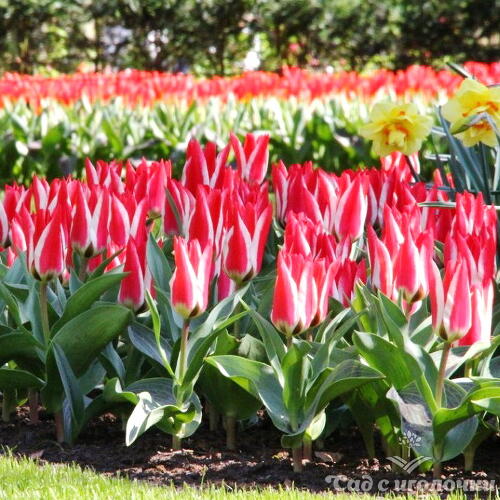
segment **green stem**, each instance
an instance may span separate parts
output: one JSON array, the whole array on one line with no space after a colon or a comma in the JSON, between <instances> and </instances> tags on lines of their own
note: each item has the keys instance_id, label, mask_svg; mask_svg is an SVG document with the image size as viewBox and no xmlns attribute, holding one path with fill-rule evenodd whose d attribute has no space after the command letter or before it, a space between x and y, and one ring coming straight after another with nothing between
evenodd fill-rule
<instances>
[{"instance_id":1,"label":"green stem","mask_svg":"<svg viewBox=\"0 0 500 500\"><path fill-rule=\"evenodd\" d=\"M78 276L80 280L80 281L85 282L87 275L88 258L83 255L82 254L80 261L79 271Z\"/></svg>"},{"instance_id":2,"label":"green stem","mask_svg":"<svg viewBox=\"0 0 500 500\"><path fill-rule=\"evenodd\" d=\"M186 372L187 368L187 346L189 335L189 325L190 319L185 319L183 323L181 334L181 341L179 355L179 379L182 385L184 376Z\"/></svg>"},{"instance_id":3,"label":"green stem","mask_svg":"<svg viewBox=\"0 0 500 500\"><path fill-rule=\"evenodd\" d=\"M301 473L303 471L302 454L302 445L300 445L292 449L293 469L293 471L297 473Z\"/></svg>"},{"instance_id":4,"label":"green stem","mask_svg":"<svg viewBox=\"0 0 500 500\"><path fill-rule=\"evenodd\" d=\"M468 360L467 362L466 360L464 371L464 377L469 378L472 376L473 361L472 360Z\"/></svg>"},{"instance_id":5,"label":"green stem","mask_svg":"<svg viewBox=\"0 0 500 500\"><path fill-rule=\"evenodd\" d=\"M38 391L35 389L29 389L28 394L29 410L30 420L31 424L37 424L39 421L39 417L38 402L39 404L38 395Z\"/></svg>"},{"instance_id":6,"label":"green stem","mask_svg":"<svg viewBox=\"0 0 500 500\"><path fill-rule=\"evenodd\" d=\"M172 450L176 450L174 451L181 450L182 448L182 439L179 437L175 435L172 435Z\"/></svg>"},{"instance_id":7,"label":"green stem","mask_svg":"<svg viewBox=\"0 0 500 500\"><path fill-rule=\"evenodd\" d=\"M287 345L287 349L290 349L292 347L293 343L293 335L287 335L286 340Z\"/></svg>"},{"instance_id":8,"label":"green stem","mask_svg":"<svg viewBox=\"0 0 500 500\"><path fill-rule=\"evenodd\" d=\"M312 451L313 450L312 441L310 437L306 435L304 435L303 440L303 459L308 461L311 462L313 458Z\"/></svg>"},{"instance_id":9,"label":"green stem","mask_svg":"<svg viewBox=\"0 0 500 500\"><path fill-rule=\"evenodd\" d=\"M470 472L473 470L476 448L470 448L472 449L467 449L463 451L464 459L464 468L466 472Z\"/></svg>"},{"instance_id":10,"label":"green stem","mask_svg":"<svg viewBox=\"0 0 500 500\"><path fill-rule=\"evenodd\" d=\"M40 284L40 293L39 298L41 314L42 328L43 333L46 346L50 341L50 329L48 315L48 303L47 294L48 282L42 281Z\"/></svg>"},{"instance_id":11,"label":"green stem","mask_svg":"<svg viewBox=\"0 0 500 500\"><path fill-rule=\"evenodd\" d=\"M7 423L10 422L10 418L16 403L16 394L14 390L5 389L3 392L2 411L2 421Z\"/></svg>"},{"instance_id":12,"label":"green stem","mask_svg":"<svg viewBox=\"0 0 500 500\"><path fill-rule=\"evenodd\" d=\"M449 355L451 348L451 342L445 342L442 353L437 382L436 383L436 396L435 396L437 407L441 408L442 404L442 400L444 384L446 372L446 368Z\"/></svg>"},{"instance_id":13,"label":"green stem","mask_svg":"<svg viewBox=\"0 0 500 500\"><path fill-rule=\"evenodd\" d=\"M445 342L443 347L436 386L436 393L435 395L436 405L438 409L442 407L443 391L444 387L444 383L446 376L446 368L451 348L451 342ZM442 470L441 463L440 461L435 461L433 468L433 477L436 479L440 478ZM442 443L435 445L438 452L435 456L442 456L441 451Z\"/></svg>"},{"instance_id":14,"label":"green stem","mask_svg":"<svg viewBox=\"0 0 500 500\"><path fill-rule=\"evenodd\" d=\"M233 416L226 416L226 448L232 451L236 450L236 418Z\"/></svg>"},{"instance_id":15,"label":"green stem","mask_svg":"<svg viewBox=\"0 0 500 500\"><path fill-rule=\"evenodd\" d=\"M207 403L209 420L209 429L212 433L213 432L217 431L219 418L219 415L216 409L213 404Z\"/></svg>"},{"instance_id":16,"label":"green stem","mask_svg":"<svg viewBox=\"0 0 500 500\"><path fill-rule=\"evenodd\" d=\"M58 443L62 443L65 441L64 436L64 423L62 410L58 410L54 415L56 434L56 438Z\"/></svg>"},{"instance_id":17,"label":"green stem","mask_svg":"<svg viewBox=\"0 0 500 500\"><path fill-rule=\"evenodd\" d=\"M433 478L435 479L439 479L441 476L442 471L441 462L435 462L433 468Z\"/></svg>"}]
</instances>

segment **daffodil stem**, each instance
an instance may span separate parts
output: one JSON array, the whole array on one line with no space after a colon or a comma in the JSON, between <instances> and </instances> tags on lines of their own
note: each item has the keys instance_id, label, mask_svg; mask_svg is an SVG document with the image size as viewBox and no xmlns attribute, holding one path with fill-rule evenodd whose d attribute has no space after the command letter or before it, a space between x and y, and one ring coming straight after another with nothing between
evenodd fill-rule
<instances>
[{"instance_id":1,"label":"daffodil stem","mask_svg":"<svg viewBox=\"0 0 500 500\"><path fill-rule=\"evenodd\" d=\"M436 386L436 394L435 392L436 406L441 409L444 384L446 373L446 368L449 355L451 348L451 342L445 342L442 353Z\"/></svg>"},{"instance_id":2,"label":"daffodil stem","mask_svg":"<svg viewBox=\"0 0 500 500\"><path fill-rule=\"evenodd\" d=\"M39 298L41 315L42 329L45 343L48 347L50 340L50 329L48 315L48 301L47 296L48 282L43 280L40 284L40 291Z\"/></svg>"}]
</instances>

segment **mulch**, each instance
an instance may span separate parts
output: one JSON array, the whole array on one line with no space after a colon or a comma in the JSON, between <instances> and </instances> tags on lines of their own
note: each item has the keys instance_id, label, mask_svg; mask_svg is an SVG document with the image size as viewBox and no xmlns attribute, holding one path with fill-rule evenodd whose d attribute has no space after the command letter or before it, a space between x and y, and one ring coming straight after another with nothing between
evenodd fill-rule
<instances>
[{"instance_id":1,"label":"mulch","mask_svg":"<svg viewBox=\"0 0 500 500\"><path fill-rule=\"evenodd\" d=\"M156 484L166 484L199 486L206 485L223 485L228 488L273 487L294 487L316 492L336 491L334 485L346 488L361 486L364 492L380 494L379 486L381 479L388 492L419 492L424 485L415 483L419 480L431 480L431 475L414 472L410 475L392 472L390 464L386 459L368 459L358 432L350 428L335 432L325 443L323 450L315 452L314 462L306 464L302 475L292 472L289 453L281 448L279 434L268 419L262 416L257 424L240 433L237 453L224 450L225 437L223 429L211 433L205 423L191 438L183 440L183 451L171 451L171 437L152 428L128 448L125 444L121 422L109 413L90 423L73 446L60 445L54 441L54 425L51 417L42 411L38 425L29 424L27 408L20 408L10 423L0 423L0 444L18 455L30 457L42 463L73 463L105 475L127 477ZM466 494L473 497L476 493L485 498L496 489L500 490L500 439L496 437L488 440L478 449L475 472L464 473L462 457L443 465L443 478L454 481L468 479ZM440 494L446 497L446 489L454 488L455 483L448 481ZM366 480L368 474L372 479L372 487Z\"/></svg>"}]
</instances>

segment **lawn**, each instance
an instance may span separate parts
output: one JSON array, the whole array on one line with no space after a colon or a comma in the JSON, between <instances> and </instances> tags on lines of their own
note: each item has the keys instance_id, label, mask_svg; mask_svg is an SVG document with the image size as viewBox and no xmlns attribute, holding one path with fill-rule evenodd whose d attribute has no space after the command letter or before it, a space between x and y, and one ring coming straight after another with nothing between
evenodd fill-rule
<instances>
[{"instance_id":1,"label":"lawn","mask_svg":"<svg viewBox=\"0 0 500 500\"><path fill-rule=\"evenodd\" d=\"M153 499L169 499L184 500L201 498L223 500L228 499L235 500L260 499L309 500L326 498L328 494L315 494L294 488L280 489L268 489L234 490L228 486L227 488L218 487L196 488L186 486L182 488L155 486L122 478L107 478L88 470L81 470L78 466L66 465L40 465L29 459L18 459L4 455L0 460L0 499L17 500L15 499L32 500L41 499L46 500L55 499L59 500L80 498L81 499L110 499L123 498L128 500ZM354 495L337 495L336 500L345 500L362 497ZM452 494L447 498L459 500L466 497L461 494ZM362 499L379 498L374 496L363 495ZM430 495L427 499L440 499L438 495ZM390 496L394 499L407 497ZM25 496L27 491L30 491L29 497Z\"/></svg>"}]
</instances>

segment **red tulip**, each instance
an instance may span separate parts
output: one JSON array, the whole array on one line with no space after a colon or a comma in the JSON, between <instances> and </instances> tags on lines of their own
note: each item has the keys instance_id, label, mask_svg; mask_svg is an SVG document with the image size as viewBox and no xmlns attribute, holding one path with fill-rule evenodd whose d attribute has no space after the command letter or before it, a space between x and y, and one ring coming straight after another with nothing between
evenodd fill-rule
<instances>
[{"instance_id":1,"label":"red tulip","mask_svg":"<svg viewBox=\"0 0 500 500\"><path fill-rule=\"evenodd\" d=\"M335 214L334 228L339 241L349 237L353 242L362 236L368 207L367 198L364 191L362 181L358 175L354 180L352 180L347 188L340 197Z\"/></svg>"},{"instance_id":2,"label":"red tulip","mask_svg":"<svg viewBox=\"0 0 500 500\"><path fill-rule=\"evenodd\" d=\"M328 307L328 295L332 285L333 273L333 266L326 264L324 260L315 260L296 254L288 254L282 251L278 254L277 277L275 286L271 318L276 328L289 336L300 333L312 326L316 326L325 319Z\"/></svg>"},{"instance_id":3,"label":"red tulip","mask_svg":"<svg viewBox=\"0 0 500 500\"><path fill-rule=\"evenodd\" d=\"M174 237L174 257L176 267L170 282L172 307L185 319L195 317L201 314L206 310L208 303L209 288L212 265L213 248L211 241L202 249L198 240L188 241L181 237Z\"/></svg>"},{"instance_id":4,"label":"red tulip","mask_svg":"<svg viewBox=\"0 0 500 500\"><path fill-rule=\"evenodd\" d=\"M186 150L186 163L183 170L182 177L182 184L195 195L198 185L206 185L215 188L221 187L224 171L226 166L230 148L229 144L217 155L215 143L208 142L203 151L200 145L195 139L191 139Z\"/></svg>"},{"instance_id":5,"label":"red tulip","mask_svg":"<svg viewBox=\"0 0 500 500\"><path fill-rule=\"evenodd\" d=\"M140 309L144 303L145 294L144 275L136 245L133 238L130 238L128 242L127 247L124 267L123 271L129 274L122 279L118 299L119 302L136 311Z\"/></svg>"},{"instance_id":6,"label":"red tulip","mask_svg":"<svg viewBox=\"0 0 500 500\"><path fill-rule=\"evenodd\" d=\"M92 244L95 239L95 235L93 235L93 228L91 222L91 214L86 200L83 195L81 186L78 182L76 190L75 210L72 219L70 235L70 241L73 249L88 257L93 254Z\"/></svg>"},{"instance_id":7,"label":"red tulip","mask_svg":"<svg viewBox=\"0 0 500 500\"><path fill-rule=\"evenodd\" d=\"M370 259L371 277L372 286L380 291L387 296L392 299L394 294L393 270L393 266L390 253L384 243L380 241L372 227L370 225L367 230L368 240L368 247Z\"/></svg>"},{"instance_id":8,"label":"red tulip","mask_svg":"<svg viewBox=\"0 0 500 500\"><path fill-rule=\"evenodd\" d=\"M227 224L227 230L223 250L223 267L228 276L237 283L241 283L252 278L260 272L264 251L272 220L272 206L269 200L260 199L261 203L248 203L244 205L234 206L230 209Z\"/></svg>"},{"instance_id":9,"label":"red tulip","mask_svg":"<svg viewBox=\"0 0 500 500\"><path fill-rule=\"evenodd\" d=\"M42 281L48 281L54 278L61 276L65 268L65 242L61 210L58 206L38 238L34 247L33 262L35 276Z\"/></svg>"},{"instance_id":10,"label":"red tulip","mask_svg":"<svg viewBox=\"0 0 500 500\"><path fill-rule=\"evenodd\" d=\"M237 168L242 178L247 181L262 183L266 176L269 156L268 145L270 139L269 135L263 135L256 137L250 133L245 136L244 146L232 132L229 137L233 148L236 159Z\"/></svg>"}]
</instances>

